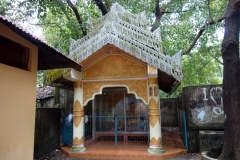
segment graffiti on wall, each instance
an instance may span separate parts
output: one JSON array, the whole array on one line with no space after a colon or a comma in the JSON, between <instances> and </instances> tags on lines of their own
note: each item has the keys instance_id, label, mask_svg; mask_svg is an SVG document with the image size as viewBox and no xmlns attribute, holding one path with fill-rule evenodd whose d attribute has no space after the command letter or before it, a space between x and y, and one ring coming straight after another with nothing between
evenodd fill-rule
<instances>
[{"instance_id":1,"label":"graffiti on wall","mask_svg":"<svg viewBox=\"0 0 240 160\"><path fill-rule=\"evenodd\" d=\"M224 117L223 105L222 92L222 87L218 86L217 87L209 88L198 88L195 95L193 95L194 99L193 97L194 100L191 101L191 107L192 119L195 124L199 124L218 123L223 123Z\"/></svg>"}]
</instances>

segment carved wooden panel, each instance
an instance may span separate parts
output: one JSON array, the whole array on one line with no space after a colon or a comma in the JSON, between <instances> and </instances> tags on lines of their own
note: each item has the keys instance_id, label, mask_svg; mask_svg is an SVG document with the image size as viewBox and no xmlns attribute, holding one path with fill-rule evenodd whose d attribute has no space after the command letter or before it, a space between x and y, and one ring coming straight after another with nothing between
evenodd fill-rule
<instances>
[{"instance_id":1,"label":"carved wooden panel","mask_svg":"<svg viewBox=\"0 0 240 160\"><path fill-rule=\"evenodd\" d=\"M83 79L97 79L116 78L123 78L142 77L147 76L147 66L146 66L135 61L125 56L118 54L109 54L99 60L95 63L88 67L83 70Z\"/></svg>"}]
</instances>

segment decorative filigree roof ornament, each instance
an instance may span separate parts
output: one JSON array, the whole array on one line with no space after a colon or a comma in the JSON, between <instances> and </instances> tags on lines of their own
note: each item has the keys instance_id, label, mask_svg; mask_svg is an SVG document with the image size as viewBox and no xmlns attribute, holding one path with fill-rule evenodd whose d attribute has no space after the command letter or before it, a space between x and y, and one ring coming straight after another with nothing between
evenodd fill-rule
<instances>
[{"instance_id":1,"label":"decorative filigree roof ornament","mask_svg":"<svg viewBox=\"0 0 240 160\"><path fill-rule=\"evenodd\" d=\"M179 82L182 78L181 52L179 52L173 56L165 55L161 52L161 41L160 30L159 28L153 32L147 30L147 20L144 12L137 15L130 13L117 3L114 3L111 8L110 12L104 16L96 20L92 19L90 21L90 33L86 36L80 39L76 40L70 39L70 57L75 60L79 63L95 52L99 49L108 44L112 44L117 47L148 63L159 69L164 72L175 77Z\"/></svg>"}]
</instances>

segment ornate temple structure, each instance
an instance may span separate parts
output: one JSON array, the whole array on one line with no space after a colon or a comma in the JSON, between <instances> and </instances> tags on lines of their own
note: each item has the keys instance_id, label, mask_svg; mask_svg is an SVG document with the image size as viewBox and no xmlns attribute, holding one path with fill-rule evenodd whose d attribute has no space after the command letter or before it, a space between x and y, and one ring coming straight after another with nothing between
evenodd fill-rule
<instances>
[{"instance_id":1,"label":"ornate temple structure","mask_svg":"<svg viewBox=\"0 0 240 160\"><path fill-rule=\"evenodd\" d=\"M70 57L82 66L81 72L73 69L68 69L64 71L62 78L55 81L55 86L74 86L73 119L73 138L72 151L79 152L85 150L84 141L84 115L96 117L91 121L92 130L91 134L95 137L102 132L114 134L116 130L119 134L144 133L148 136L149 142L148 152L153 153L163 153L161 127L160 102L159 89L171 94L179 85L182 78L181 56L180 52L172 56L161 54L161 37L159 28L153 32L149 31L146 18L144 13L137 15L131 13L115 2L108 14L96 20L91 19L90 26L90 31L88 35L80 39L76 40L71 39L70 50ZM50 75L49 81L53 80Z\"/></svg>"}]
</instances>

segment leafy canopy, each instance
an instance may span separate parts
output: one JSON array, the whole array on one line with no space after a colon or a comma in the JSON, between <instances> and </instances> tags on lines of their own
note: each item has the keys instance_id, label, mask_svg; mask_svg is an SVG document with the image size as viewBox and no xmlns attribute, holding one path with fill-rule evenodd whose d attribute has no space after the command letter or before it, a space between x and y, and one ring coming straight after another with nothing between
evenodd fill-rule
<instances>
[{"instance_id":1,"label":"leafy canopy","mask_svg":"<svg viewBox=\"0 0 240 160\"><path fill-rule=\"evenodd\" d=\"M156 17L155 14L156 1L144 0L104 0L102 1L108 12L113 2L117 2L128 10L133 13L138 13L145 11L147 18L148 18L149 30L155 25L160 25L162 40L162 50L164 54L172 55L180 50L185 51L189 48L201 29L203 31L196 43L191 51L182 57L182 61L184 77L181 87L178 90L174 95L185 86L216 84L222 83L222 60L220 51L222 40L222 36L219 31L223 31L223 23L219 22L227 6L227 0L208 0L204 1L194 0L180 0L176 1L172 0L164 0L159 2L160 11L163 13L160 19L159 23L154 23ZM103 16L102 15L101 11L96 4L100 0L92 0L86 1L76 0L24 0L13 2L10 0L0 0L0 12L17 23L28 23L28 28L41 27L44 38L50 45L68 55L69 38L78 39L84 36L84 31L89 32L89 17L96 18ZM77 11L80 16L81 23L80 24L75 12L69 4L70 1ZM38 20L33 22L32 19Z\"/></svg>"}]
</instances>

